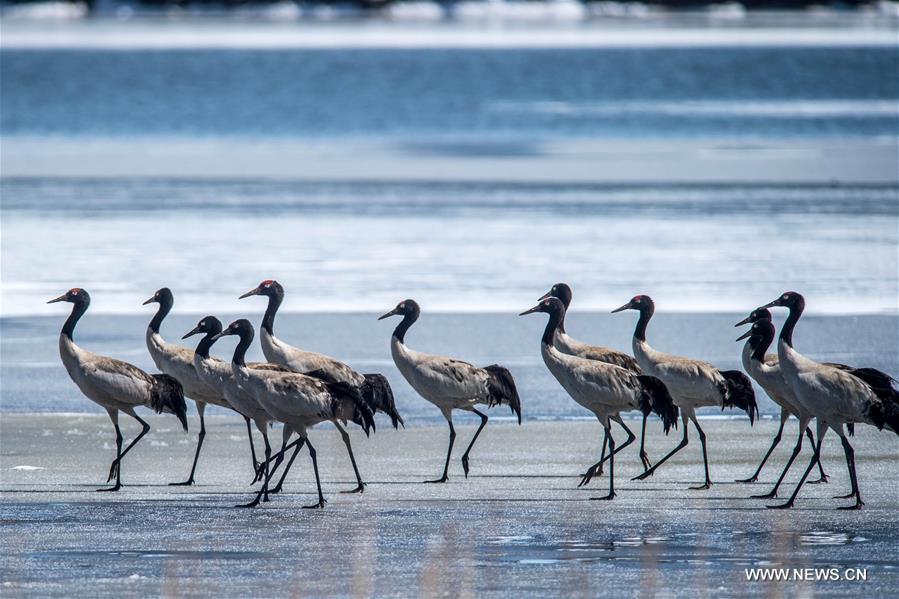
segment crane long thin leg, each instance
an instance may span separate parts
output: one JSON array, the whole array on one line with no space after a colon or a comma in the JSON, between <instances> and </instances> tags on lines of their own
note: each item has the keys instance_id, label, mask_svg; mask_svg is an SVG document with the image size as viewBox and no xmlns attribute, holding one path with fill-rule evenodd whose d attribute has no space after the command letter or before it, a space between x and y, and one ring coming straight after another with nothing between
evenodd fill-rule
<instances>
[{"instance_id":1,"label":"crane long thin leg","mask_svg":"<svg viewBox=\"0 0 899 599\"><path fill-rule=\"evenodd\" d=\"M334 424L340 434L348 452L357 482L357 487L351 490L347 490L340 492L345 494L350 493L363 493L366 485L361 478L354 455L349 434L346 431L336 420Z\"/></svg>"},{"instance_id":2,"label":"crane long thin leg","mask_svg":"<svg viewBox=\"0 0 899 599\"><path fill-rule=\"evenodd\" d=\"M299 440L290 444L290 446L294 446L294 450L285 466L279 481L276 486L268 491L269 494L276 494L281 492L283 484L289 471L305 442L301 437ZM270 475L273 477L278 467L280 461L276 461L276 463L272 468ZM281 450L286 452L286 448Z\"/></svg>"},{"instance_id":3,"label":"crane long thin leg","mask_svg":"<svg viewBox=\"0 0 899 599\"><path fill-rule=\"evenodd\" d=\"M820 478L812 481L807 481L806 485L807 484L812 484L829 483L829 477L824 473L820 455L818 461L818 466ZM811 427L806 427L805 431L811 443L811 447L815 447L814 437L810 428ZM852 496L851 493L846 496L847 498Z\"/></svg>"},{"instance_id":4,"label":"crane long thin leg","mask_svg":"<svg viewBox=\"0 0 899 599\"><path fill-rule=\"evenodd\" d=\"M142 427L141 431L123 451L117 456L116 460L112 463L108 480L114 477L119 481L120 479L119 472L120 474L121 461L127 454L150 430L149 424L134 413L130 408L126 413L140 423Z\"/></svg>"},{"instance_id":5,"label":"crane long thin leg","mask_svg":"<svg viewBox=\"0 0 899 599\"><path fill-rule=\"evenodd\" d=\"M786 422L789 417L789 412L785 409L782 408L779 428L769 448L758 467L751 477L744 479L736 479L735 482L744 483L752 483L756 482L763 467L770 456L781 440L784 427Z\"/></svg>"},{"instance_id":6,"label":"crane long thin leg","mask_svg":"<svg viewBox=\"0 0 899 599\"><path fill-rule=\"evenodd\" d=\"M603 445L603 454L599 462L591 466L583 477L581 482L578 487L584 486L590 482L594 476L602 474L602 464L611 458L613 452L616 454L624 449L635 441L636 437L619 416L612 418L622 427L629 437L622 445L610 450L609 454L605 456L605 449L609 436L605 434Z\"/></svg>"},{"instance_id":7,"label":"crane long thin leg","mask_svg":"<svg viewBox=\"0 0 899 599\"><path fill-rule=\"evenodd\" d=\"M194 477L197 464L200 453L206 434L204 413L206 404L201 402L196 402L197 409L200 421L200 430L198 436L198 441L190 474L187 480L181 482L169 483L172 486L189 486L194 484Z\"/></svg>"},{"instance_id":8,"label":"crane long thin leg","mask_svg":"<svg viewBox=\"0 0 899 599\"><path fill-rule=\"evenodd\" d=\"M807 424L808 420L800 420L800 430L796 444L786 465L771 491L765 494L750 496L753 498L765 499L777 497L777 492L779 488L796 458L799 454L802 448L804 432L803 430L805 427L803 425ZM813 443L813 450L815 446Z\"/></svg>"},{"instance_id":9,"label":"crane long thin leg","mask_svg":"<svg viewBox=\"0 0 899 599\"><path fill-rule=\"evenodd\" d=\"M700 439L703 457L705 480L704 484L698 486L690 487L693 490L705 490L709 489L711 485L707 455L706 440L706 436L699 424L697 419L695 417L692 419Z\"/></svg>"},{"instance_id":10,"label":"crane long thin leg","mask_svg":"<svg viewBox=\"0 0 899 599\"><path fill-rule=\"evenodd\" d=\"M234 507L255 507L259 504L261 500L267 500L269 480L271 476L269 465L271 456L271 446L267 434L264 434L263 437L265 445L265 460L263 465L265 474L262 485L257 494L252 501L246 504L239 504Z\"/></svg>"},{"instance_id":11,"label":"crane long thin leg","mask_svg":"<svg viewBox=\"0 0 899 599\"><path fill-rule=\"evenodd\" d=\"M456 436L451 417L451 413L445 413L449 426L449 442L443 474L441 478L433 480L426 480L425 483L445 483L448 479L448 469L455 438Z\"/></svg>"},{"instance_id":12,"label":"crane long thin leg","mask_svg":"<svg viewBox=\"0 0 899 599\"><path fill-rule=\"evenodd\" d=\"M842 444L845 452L850 475L850 479L852 487L852 491L849 495L849 497L855 496L856 500L855 504L848 506L843 506L837 509L846 510L853 510L860 509L864 504L860 495L860 491L857 479L857 473L855 461L855 453L853 448L845 435L840 435Z\"/></svg>"},{"instance_id":13,"label":"crane long thin leg","mask_svg":"<svg viewBox=\"0 0 899 599\"><path fill-rule=\"evenodd\" d=\"M316 450L306 437L305 442L308 447L313 466L314 473L317 487L318 497L318 502L307 506L303 506L304 509L324 508L326 501L323 496L321 486L317 463Z\"/></svg>"},{"instance_id":14,"label":"crane long thin leg","mask_svg":"<svg viewBox=\"0 0 899 599\"><path fill-rule=\"evenodd\" d=\"M603 426L603 440L600 460L590 466L582 476L581 480L577 486L579 488L588 484L594 476L602 474L602 466L607 458L606 453L606 449L609 438L609 433L605 426Z\"/></svg>"},{"instance_id":15,"label":"crane long thin leg","mask_svg":"<svg viewBox=\"0 0 899 599\"><path fill-rule=\"evenodd\" d=\"M643 414L642 420L641 431L641 436L640 451L639 455L644 468L644 471L650 469L652 466L651 462L645 449L645 444L646 426L648 414Z\"/></svg>"},{"instance_id":16,"label":"crane long thin leg","mask_svg":"<svg viewBox=\"0 0 899 599\"><path fill-rule=\"evenodd\" d=\"M257 472L261 464L257 460L256 452L252 434L251 423L249 418L245 417L248 435L249 443L251 451L252 464L255 478ZM258 477L256 477L251 484L252 484L258 481Z\"/></svg>"},{"instance_id":17,"label":"crane long thin leg","mask_svg":"<svg viewBox=\"0 0 899 599\"><path fill-rule=\"evenodd\" d=\"M670 458L685 447L688 445L688 418L682 409L682 417L684 433L681 442L671 451L653 466L638 476L633 478L632 480L643 480L651 475L664 463Z\"/></svg>"},{"instance_id":18,"label":"crane long thin leg","mask_svg":"<svg viewBox=\"0 0 899 599\"><path fill-rule=\"evenodd\" d=\"M607 421L605 426L606 434L608 438L609 452L609 493L607 496L591 498L593 500L610 500L615 497L614 486L614 466L615 444L614 439L611 433L611 425Z\"/></svg>"},{"instance_id":19,"label":"crane long thin leg","mask_svg":"<svg viewBox=\"0 0 899 599\"><path fill-rule=\"evenodd\" d=\"M487 415L475 409L471 410L481 418L481 422L470 443L464 453L461 459L465 477L466 479L468 477L469 469L469 454L483 428L486 426L488 419Z\"/></svg>"},{"instance_id":20,"label":"crane long thin leg","mask_svg":"<svg viewBox=\"0 0 899 599\"><path fill-rule=\"evenodd\" d=\"M820 458L820 453L824 436L826 434L827 426L826 422L819 419L817 423L817 428L818 438L815 447L814 453L806 469L798 483L793 493L787 502L783 504L771 506L765 506L771 509L787 509L792 508L802 486L815 465L816 461ZM800 432L800 443L803 433L804 432Z\"/></svg>"},{"instance_id":21,"label":"crane long thin leg","mask_svg":"<svg viewBox=\"0 0 899 599\"><path fill-rule=\"evenodd\" d=\"M108 483L112 474L112 468L115 468L116 481L114 487L97 489L97 491L104 492L116 492L121 488L120 475L120 469L116 467L122 455L123 436L120 430L118 419L118 412L110 410L109 413L111 419L114 425L116 433L116 449L117 457L113 462L113 466L111 467L110 476L107 480Z\"/></svg>"}]
</instances>

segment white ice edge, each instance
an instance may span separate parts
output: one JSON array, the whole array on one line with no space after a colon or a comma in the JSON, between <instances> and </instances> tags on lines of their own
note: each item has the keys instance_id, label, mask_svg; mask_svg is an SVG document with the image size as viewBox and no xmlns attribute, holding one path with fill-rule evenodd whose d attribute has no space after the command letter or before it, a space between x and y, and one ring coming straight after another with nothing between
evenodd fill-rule
<instances>
[{"instance_id":1,"label":"white ice edge","mask_svg":"<svg viewBox=\"0 0 899 599\"><path fill-rule=\"evenodd\" d=\"M220 25L214 28L167 23L165 27L139 25L52 27L33 28L16 26L3 19L4 29L0 49L98 49L121 50L146 49L355 49L378 48L388 49L459 48L586 48L669 47L862 46L899 47L895 30L888 28L763 28L729 29L683 28L675 29L641 28L616 29L585 27L536 28L494 28L379 26L358 27L334 26Z\"/></svg>"}]
</instances>

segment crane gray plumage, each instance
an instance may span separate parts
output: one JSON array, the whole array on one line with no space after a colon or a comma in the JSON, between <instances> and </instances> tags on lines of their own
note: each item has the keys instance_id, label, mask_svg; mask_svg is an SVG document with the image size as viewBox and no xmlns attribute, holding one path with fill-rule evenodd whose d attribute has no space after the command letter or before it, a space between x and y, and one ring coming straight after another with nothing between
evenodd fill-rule
<instances>
[{"instance_id":1,"label":"crane gray plumage","mask_svg":"<svg viewBox=\"0 0 899 599\"><path fill-rule=\"evenodd\" d=\"M813 416L805 410L798 401L780 369L779 360L776 355L766 353L776 335L770 313L767 309L757 309L735 327L749 322L753 323L751 329L736 340L746 339L742 353L743 368L765 391L768 395L781 409L779 428L769 448L755 472L750 478L737 480L736 482L750 483L756 481L763 467L773 451L780 442L786 421L793 414L799 421L799 439L787 464L772 490L768 493L752 496L756 498L768 498L775 497L780 485L793 462L801 449L803 434L807 435L814 448L814 437L808 425ZM819 460L820 478L813 483L827 482L828 478Z\"/></svg>"},{"instance_id":2,"label":"crane gray plumage","mask_svg":"<svg viewBox=\"0 0 899 599\"><path fill-rule=\"evenodd\" d=\"M490 407L508 405L521 424L521 404L514 379L508 369L496 364L481 368L457 359L418 352L405 346L405 334L420 315L420 308L414 300L408 299L399 303L395 309L379 317L379 320L400 314L404 318L396 327L391 338L391 351L394 362L405 379L418 394L438 407L448 422L450 433L449 445L442 478L427 482L444 483L448 478L448 469L455 437L455 432L452 420L452 410L459 409L472 412L481 417L481 423L462 458L463 469L466 477L469 471L469 453L488 420L488 416L474 407L483 403Z\"/></svg>"},{"instance_id":3,"label":"crane gray plumage","mask_svg":"<svg viewBox=\"0 0 899 599\"><path fill-rule=\"evenodd\" d=\"M197 347L194 360L196 367L208 384L221 390L230 403L240 412L249 416L257 425L271 451L265 426L274 419L257 401L238 384L231 364L209 356L209 350L215 342L215 338L223 329L220 321L215 316L206 316L184 338L200 333L206 334ZM348 434L335 419L334 423L349 453L358 484L357 489L364 488L352 450ZM247 367L254 370L290 373L294 371L284 366L269 363L247 362ZM352 400L347 400L336 409L338 415L354 414L364 421L361 411L357 409ZM281 453L274 466L276 470L284 451L292 431L288 425L284 432ZM280 492L290 465L289 463L276 486L268 490L268 495ZM261 478L264 470L260 469L256 472Z\"/></svg>"},{"instance_id":4,"label":"crane gray plumage","mask_svg":"<svg viewBox=\"0 0 899 599\"><path fill-rule=\"evenodd\" d=\"M564 302L551 295L520 315L538 312L548 313L549 317L541 343L541 352L546 366L561 385L575 401L596 415L604 429L603 451L609 444L610 484L609 495L596 499L611 499L615 497L614 484L614 455L626 446L634 441L635 437L619 418L622 411L658 409L667 433L677 423L677 412L664 384L656 377L636 374L617 365L570 355L560 351L554 346L554 339L565 314ZM619 422L628 433L628 439L617 451L611 431L611 420ZM606 458L602 455L599 462L591 466L583 477L579 486L587 485Z\"/></svg>"},{"instance_id":5,"label":"crane gray plumage","mask_svg":"<svg viewBox=\"0 0 899 599\"><path fill-rule=\"evenodd\" d=\"M231 408L241 414L247 421L249 431L249 421L253 422L263 438L264 444L271 451L268 428L273 419L252 396L247 393L237 384L230 363L218 359L210 355L210 349L215 342L212 338L223 330L221 322L215 317L210 315L200 320L196 327L183 336L183 340L197 334L204 334L194 351L193 365L200 378L205 384L223 397ZM254 483L262 480L264 470L256 459L255 449L250 435L250 444L254 470ZM265 363L246 363L249 368L290 372L287 368Z\"/></svg>"},{"instance_id":6,"label":"crane gray plumage","mask_svg":"<svg viewBox=\"0 0 899 599\"><path fill-rule=\"evenodd\" d=\"M561 352L586 359L617 365L639 375L643 372L634 358L626 353L604 347L592 345L575 340L565 332L565 320L564 315L554 334L553 345ZM540 300L550 297L556 297L562 302L566 315L573 297L571 287L565 283L556 283L547 293L542 296ZM648 416L652 411L651 407L647 405L647 409L642 410L641 437L639 454L645 470L652 466L645 449L646 425ZM606 444L604 440L600 463L604 461ZM622 422L622 426L630 437L632 433ZM617 451L631 443L626 441ZM602 465L596 473L602 475ZM663 411L667 406L659 406Z\"/></svg>"},{"instance_id":7,"label":"crane gray plumage","mask_svg":"<svg viewBox=\"0 0 899 599\"><path fill-rule=\"evenodd\" d=\"M176 379L166 374L149 374L129 363L89 352L78 346L73 339L75 325L90 305L90 296L87 291L80 288L73 288L63 295L47 302L52 303L63 301L73 303L73 308L60 333L59 348L61 359L69 375L85 396L106 409L115 427L117 455L111 465L107 482L115 477L115 486L101 491L118 491L121 487L121 460L150 431L150 426L135 413L134 409L139 406L147 407L158 413L173 413L187 432L186 407L182 387ZM122 449L123 438L118 424L118 414L120 410L141 423L142 430L126 448Z\"/></svg>"},{"instance_id":8,"label":"crane gray plumage","mask_svg":"<svg viewBox=\"0 0 899 599\"><path fill-rule=\"evenodd\" d=\"M175 485L192 485L195 481L194 475L206 434L205 423L205 410L207 403L232 410L232 407L222 393L205 382L197 371L194 361L194 351L186 347L165 341L160 332L162 323L173 307L174 299L170 288L164 287L156 291L153 296L143 302L144 306L155 302L160 306L148 325L145 337L147 348L154 363L161 371L177 379L183 387L185 396L195 402L200 422L197 445L189 476L186 481L170 484ZM244 415L247 427L251 452L255 464L255 453L249 419Z\"/></svg>"},{"instance_id":9,"label":"crane gray plumage","mask_svg":"<svg viewBox=\"0 0 899 599\"><path fill-rule=\"evenodd\" d=\"M260 341L264 356L268 362L283 365L297 372L327 381L345 383L354 387L374 412L382 412L390 417L392 425L396 429L403 424L403 420L396 407L392 390L385 376L377 373L365 374L359 373L341 361L323 354L303 350L293 346L276 337L273 330L275 317L284 295L283 287L275 280L265 280L255 288L240 296L244 298L256 295L262 295L268 298L268 304L263 319L260 334ZM352 420L361 425L361 414Z\"/></svg>"},{"instance_id":10,"label":"crane gray plumage","mask_svg":"<svg viewBox=\"0 0 899 599\"><path fill-rule=\"evenodd\" d=\"M840 509L857 509L864 505L860 494L855 463L855 453L842 427L849 423L862 423L875 426L879 429L887 428L899 435L899 397L893 377L874 369L858 369L858 374L811 360L794 349L792 336L796 325L804 310L805 300L800 293L786 292L763 308L781 306L789 309L789 315L781 330L778 340L778 353L780 366L786 380L801 405L816 418L817 441L812 459L789 500L775 508L790 508L819 457L824 436L829 428L840 436L849 470L852 491L841 498L855 497L855 504Z\"/></svg>"},{"instance_id":11,"label":"crane gray plumage","mask_svg":"<svg viewBox=\"0 0 899 599\"><path fill-rule=\"evenodd\" d=\"M334 421L340 417L340 410L347 400L356 403L364 417L363 428L367 435L374 425L373 416L367 405L350 385L343 383L330 383L298 373L267 369L250 368L245 361L245 354L252 342L255 333L251 324L245 318L233 322L221 332L211 337L212 342L226 335L238 335L240 340L235 349L231 364L234 376L239 386L256 400L271 417L281 422L299 435L293 455L285 468L285 474L303 445L308 446L313 465L318 493L318 502L308 507L324 507L325 501L322 493L315 450L308 438L308 428L325 421ZM268 490L271 474L269 468L270 454L267 447L265 479L257 497L246 506L255 506Z\"/></svg>"},{"instance_id":12,"label":"crane gray plumage","mask_svg":"<svg viewBox=\"0 0 899 599\"><path fill-rule=\"evenodd\" d=\"M758 413L754 391L750 380L743 372L732 370L723 371L706 362L660 352L651 347L646 340L646 328L654 312L654 303L647 295L638 295L612 313L632 309L640 312L633 339L634 356L645 373L658 377L667 387L676 405L680 408L684 429L684 435L681 443L647 471L635 478L643 479L649 476L672 456L688 444L688 422L692 421L699 435L702 448L705 480L704 484L690 488L697 489L708 489L711 485L709 473L705 434L696 418L695 409L706 406L735 407L745 410L752 425Z\"/></svg>"},{"instance_id":13,"label":"crane gray plumage","mask_svg":"<svg viewBox=\"0 0 899 599\"><path fill-rule=\"evenodd\" d=\"M274 320L284 296L284 288L275 280L265 280L255 288L244 294L240 298L261 295L269 298L261 326L260 341L264 356L269 363L281 365L293 371L327 382L344 384L362 399L367 405L367 410L373 413L380 411L388 415L395 430L404 423L396 407L392 390L386 378L380 374L360 374L340 361L320 353L306 351L292 346L274 336ZM348 420L364 428L367 427L365 415L357 402L346 400L338 411L339 417L334 422L347 449L357 480L357 487L349 492L364 492L366 484L362 481L353 453L350 438L338 421L345 425Z\"/></svg>"}]
</instances>

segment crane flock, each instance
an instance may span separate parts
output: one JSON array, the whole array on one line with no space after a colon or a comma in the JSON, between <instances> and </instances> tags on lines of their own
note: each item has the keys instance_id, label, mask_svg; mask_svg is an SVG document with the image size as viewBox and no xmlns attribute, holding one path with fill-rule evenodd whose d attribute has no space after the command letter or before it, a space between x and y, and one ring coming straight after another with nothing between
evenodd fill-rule
<instances>
[{"instance_id":1,"label":"crane flock","mask_svg":"<svg viewBox=\"0 0 899 599\"><path fill-rule=\"evenodd\" d=\"M781 409L779 429L755 472L739 483L755 483L781 437L790 415L799 421L797 442L772 491L751 497L774 498L808 437L813 453L789 500L772 508L791 508L804 484L829 482L821 463L821 444L829 429L840 437L850 477L851 492L841 497L855 502L840 509L857 509L864 505L859 488L854 450L849 440L857 423L899 433L899 395L894 378L876 369L813 361L793 348L793 333L806 305L802 294L790 291L756 309L734 326L752 325L737 341L746 340L742 352L743 371L720 369L707 362L660 352L647 343L647 329L656 307L650 296L638 295L612 313L635 309L639 314L632 341L632 354L577 341L565 331L565 316L572 299L571 287L559 282L522 314L543 313L549 317L539 345L546 368L574 401L594 414L604 430L600 458L581 475L579 488L602 474L608 461L609 493L593 499L612 500L615 496L615 455L637 440L620 414L637 410L643 415L639 455L644 471L633 480L644 480L688 444L688 427L691 422L699 437L703 459L703 483L690 489L702 490L711 488L707 440L695 410L709 406L744 410L751 426L759 415L751 377ZM58 337L60 355L67 372L83 394L106 410L116 430L116 453L106 481L115 485L98 491L120 491L122 461L151 428L134 410L139 406L175 415L187 432L186 397L196 404L200 426L189 478L173 485L193 485L206 432L204 414L207 403L238 413L246 422L253 468L252 484L261 483L253 500L239 507L255 507L279 492L298 452L305 446L311 457L318 498L309 508L325 507L315 448L309 440L308 429L325 421L334 424L345 446L356 477L356 487L343 492L362 493L366 489L345 427L352 421L368 436L376 430L375 414L385 413L395 430L404 425L388 380L382 373L361 374L335 358L296 347L274 336L274 320L285 293L278 281L265 280L239 298L258 295L268 298L259 336L265 363L244 361L257 333L248 319L237 319L225 327L214 315L204 317L182 339L203 334L194 349L165 341L160 328L174 304L174 295L163 287L144 303L159 305L146 330L147 349L160 374L149 374L128 363L89 352L74 343L74 328L91 303L89 292L76 287L47 303L68 302L74 306ZM521 399L510 369L497 364L480 367L458 359L419 352L407 346L405 336L422 312L417 302L408 298L378 319L402 316L389 339L394 365L412 389L440 410L449 426L449 443L441 477L423 482L444 483L448 480L455 438L452 411L462 409L482 419L460 460L465 478L469 475L471 451L489 419L482 407L508 406L521 425ZM667 435L682 420L682 440L653 465L644 447L648 415L657 414ZM122 411L143 426L141 432L124 448L118 415ZM229 362L210 355L213 345L226 335L239 337ZM777 339L777 354L767 354L776 334L769 308L784 307L789 313ZM277 422L283 425L280 450L273 452L268 429ZM253 424L263 437L262 460L258 459L252 432ZM619 445L612 434L613 421L628 437ZM817 465L819 479L806 481ZM271 484L283 464L278 484Z\"/></svg>"}]
</instances>

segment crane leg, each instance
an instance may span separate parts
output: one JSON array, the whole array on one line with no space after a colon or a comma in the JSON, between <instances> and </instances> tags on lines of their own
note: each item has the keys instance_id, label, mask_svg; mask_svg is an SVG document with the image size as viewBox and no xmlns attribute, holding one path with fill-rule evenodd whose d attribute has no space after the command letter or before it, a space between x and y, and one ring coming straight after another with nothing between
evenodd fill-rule
<instances>
[{"instance_id":1,"label":"crane leg","mask_svg":"<svg viewBox=\"0 0 899 599\"><path fill-rule=\"evenodd\" d=\"M645 449L645 443L646 425L648 414L643 414L641 429L642 428L641 434L640 453L639 453L641 461L645 471L651 468L652 466L651 462Z\"/></svg>"},{"instance_id":2,"label":"crane leg","mask_svg":"<svg viewBox=\"0 0 899 599\"><path fill-rule=\"evenodd\" d=\"M685 447L688 445L688 425L689 421L687 416L682 409L682 417L684 434L681 442L671 451L653 466L638 476L633 478L632 480L643 480L651 475L664 463L670 458Z\"/></svg>"},{"instance_id":3,"label":"crane leg","mask_svg":"<svg viewBox=\"0 0 899 599\"><path fill-rule=\"evenodd\" d=\"M481 418L481 422L469 445L466 449L461 459L462 464L465 477L466 479L468 477L469 469L469 454L483 428L486 426L488 419L487 415L475 409L471 410Z\"/></svg>"},{"instance_id":4,"label":"crane leg","mask_svg":"<svg viewBox=\"0 0 899 599\"><path fill-rule=\"evenodd\" d=\"M612 448L607 456L605 453L606 445L611 435L607 432L604 438L602 454L599 462L592 465L584 475L578 487L584 486L590 482L594 476L603 474L602 466L605 461L610 459L613 452L617 453L624 449L634 441L636 437L631 430L627 427L619 416L613 418L624 430L627 434L628 438L622 445L618 446L612 450Z\"/></svg>"},{"instance_id":5,"label":"crane leg","mask_svg":"<svg viewBox=\"0 0 899 599\"><path fill-rule=\"evenodd\" d=\"M449 434L449 442L443 474L441 478L437 479L423 481L426 483L445 483L448 479L448 470L453 446L456 435L453 425L451 416L451 412L445 412L444 415L448 421L450 433Z\"/></svg>"},{"instance_id":6,"label":"crane leg","mask_svg":"<svg viewBox=\"0 0 899 599\"><path fill-rule=\"evenodd\" d=\"M697 419L693 418L693 422L698 432L702 450L704 465L705 482L701 485L690 487L691 490L705 490L709 489L711 485L707 455L706 440L706 436L699 424Z\"/></svg>"},{"instance_id":7,"label":"crane leg","mask_svg":"<svg viewBox=\"0 0 899 599\"><path fill-rule=\"evenodd\" d=\"M272 474L269 467L271 455L271 446L267 434L263 435L265 446L265 460L263 464L265 474L261 488L253 500L246 504L239 504L234 507L243 507L247 508L251 507L255 507L263 500L268 501L268 485Z\"/></svg>"},{"instance_id":8,"label":"crane leg","mask_svg":"<svg viewBox=\"0 0 899 599\"><path fill-rule=\"evenodd\" d=\"M787 502L783 504L767 507L771 509L787 509L792 508L801 488L820 456L823 439L827 429L827 423L818 419L817 426L818 438L814 453L806 469L798 483L793 493ZM800 444L803 434L802 428L800 429Z\"/></svg>"},{"instance_id":9,"label":"crane leg","mask_svg":"<svg viewBox=\"0 0 899 599\"><path fill-rule=\"evenodd\" d=\"M765 494L750 496L753 498L765 499L777 497L777 493L779 488L796 458L799 454L802 447L804 431L803 429L807 427L808 420L800 420L800 430L797 442L785 467L771 491ZM812 444L813 451L816 444Z\"/></svg>"},{"instance_id":10,"label":"crane leg","mask_svg":"<svg viewBox=\"0 0 899 599\"><path fill-rule=\"evenodd\" d=\"M117 410L108 410L109 415L114 425L116 433L116 449L117 457L112 463L107 483L113 476L114 471L116 480L114 487L97 489L97 491L104 492L116 492L121 488L120 475L120 469L117 467L122 455L122 449L123 437L119 427Z\"/></svg>"},{"instance_id":11,"label":"crane leg","mask_svg":"<svg viewBox=\"0 0 899 599\"><path fill-rule=\"evenodd\" d=\"M602 497L591 498L591 500L610 500L615 497L614 484L614 456L616 452L614 439L611 433L611 425L607 420L604 426L608 440L609 452L609 494Z\"/></svg>"},{"instance_id":12,"label":"crane leg","mask_svg":"<svg viewBox=\"0 0 899 599\"><path fill-rule=\"evenodd\" d=\"M362 481L353 452L349 435L337 421L333 421L335 426L339 432L348 452L357 482L357 487L351 490L341 491L341 493L363 493L366 486L366 484Z\"/></svg>"},{"instance_id":13,"label":"crane leg","mask_svg":"<svg viewBox=\"0 0 899 599\"><path fill-rule=\"evenodd\" d=\"M829 483L829 477L825 474L819 455L818 466L820 476L818 479L814 480L807 481L807 484L812 484ZM810 428L806 426L806 434L814 448L814 437ZM847 498L852 496L851 493L846 496Z\"/></svg>"},{"instance_id":14,"label":"crane leg","mask_svg":"<svg viewBox=\"0 0 899 599\"><path fill-rule=\"evenodd\" d=\"M848 496L838 497L841 498L846 498L854 496L856 500L855 504L838 508L842 510L856 510L861 508L864 504L860 495L860 491L857 479L857 473L855 461L855 453L846 436L841 434L841 441L845 452L850 475L852 490Z\"/></svg>"},{"instance_id":15,"label":"crane leg","mask_svg":"<svg viewBox=\"0 0 899 599\"><path fill-rule=\"evenodd\" d=\"M251 422L249 418L245 417L251 454L254 475L254 479L251 485L256 483L259 479L257 473L261 467L261 463L257 461L256 451L251 429Z\"/></svg>"},{"instance_id":16,"label":"crane leg","mask_svg":"<svg viewBox=\"0 0 899 599\"><path fill-rule=\"evenodd\" d=\"M117 491L120 487L120 467L121 461L127 454L150 430L149 424L134 413L132 410L124 412L139 422L142 426L142 430L123 451L121 451L111 465L108 481L115 477L116 479L116 486L110 489L102 489L105 491ZM118 428L117 416L115 421L117 432L117 436L121 434Z\"/></svg>"},{"instance_id":17,"label":"crane leg","mask_svg":"<svg viewBox=\"0 0 899 599\"><path fill-rule=\"evenodd\" d=\"M189 486L194 484L194 476L199 456L206 434L204 413L206 404L201 402L196 402L197 409L200 421L200 430L198 436L198 442L190 474L187 480L181 482L169 483L172 486Z\"/></svg>"},{"instance_id":18,"label":"crane leg","mask_svg":"<svg viewBox=\"0 0 899 599\"><path fill-rule=\"evenodd\" d=\"M750 477L745 479L738 479L734 482L745 483L752 483L756 482L763 467L770 456L781 440L784 427L786 422L789 417L789 412L782 408L779 428L772 442L772 443L754 474Z\"/></svg>"},{"instance_id":19,"label":"crane leg","mask_svg":"<svg viewBox=\"0 0 899 599\"><path fill-rule=\"evenodd\" d=\"M308 438L305 438L305 442L308 447L313 466L314 473L317 487L318 498L318 502L314 504L303 506L304 509L324 508L326 501L323 496L321 486L318 467L317 464L317 458L316 451Z\"/></svg>"}]
</instances>

